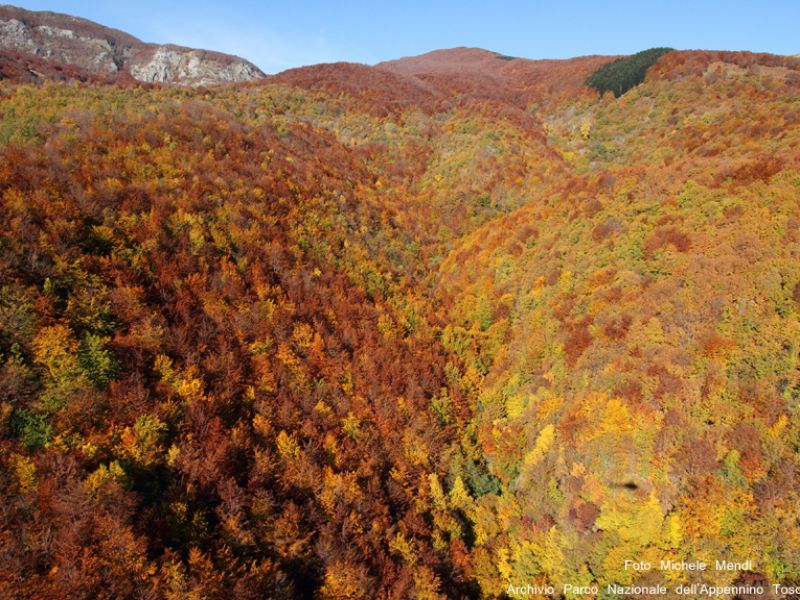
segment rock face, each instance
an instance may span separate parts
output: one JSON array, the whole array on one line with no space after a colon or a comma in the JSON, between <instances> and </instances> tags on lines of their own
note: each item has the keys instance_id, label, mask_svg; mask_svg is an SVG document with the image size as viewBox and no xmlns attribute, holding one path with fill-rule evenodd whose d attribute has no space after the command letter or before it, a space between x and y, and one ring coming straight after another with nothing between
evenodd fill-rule
<instances>
[{"instance_id":1,"label":"rock face","mask_svg":"<svg viewBox=\"0 0 800 600\"><path fill-rule=\"evenodd\" d=\"M171 46L158 46L152 51L139 53L129 66L129 72L137 80L151 82L171 82L201 85L229 82L245 82L263 78L264 74L256 67L249 62L224 55L203 50L194 50L169 45ZM233 60L221 60L228 57Z\"/></svg>"},{"instance_id":2,"label":"rock face","mask_svg":"<svg viewBox=\"0 0 800 600\"><path fill-rule=\"evenodd\" d=\"M149 44L121 31L105 27L87 20L51 12L33 12L7 5L0 5L0 49L29 54L41 59L76 66L96 75L107 76L127 74L140 81L194 86L258 80L266 76L255 65L241 58L216 52L186 48L178 46Z\"/></svg>"}]
</instances>

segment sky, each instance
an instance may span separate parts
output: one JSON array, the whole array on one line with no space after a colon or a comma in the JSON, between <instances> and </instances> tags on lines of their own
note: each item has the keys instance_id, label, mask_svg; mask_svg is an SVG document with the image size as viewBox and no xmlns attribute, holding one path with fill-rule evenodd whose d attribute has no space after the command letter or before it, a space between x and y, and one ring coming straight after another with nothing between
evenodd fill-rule
<instances>
[{"instance_id":1,"label":"sky","mask_svg":"<svg viewBox=\"0 0 800 600\"><path fill-rule=\"evenodd\" d=\"M236 54L250 60L267 73L320 62L350 61L368 64L456 46L479 47L509 55L530 58L565 58L589 54L620 55L658 46L691 49L747 50L783 54L800 54L800 0L749 1L735 0L636 0L474 1L397 0L393 2L341 0L328 2L297 0L228 0L224 2L205 0L138 0L134 2L77 0L10 0L15 5L32 10L48 10L83 17L129 33L147 42L169 43Z\"/></svg>"}]
</instances>

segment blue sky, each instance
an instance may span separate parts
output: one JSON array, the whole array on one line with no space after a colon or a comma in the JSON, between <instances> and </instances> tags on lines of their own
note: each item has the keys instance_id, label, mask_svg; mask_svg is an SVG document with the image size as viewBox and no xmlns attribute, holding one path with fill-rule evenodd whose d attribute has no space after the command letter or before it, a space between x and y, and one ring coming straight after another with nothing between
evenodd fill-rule
<instances>
[{"instance_id":1,"label":"blue sky","mask_svg":"<svg viewBox=\"0 0 800 600\"><path fill-rule=\"evenodd\" d=\"M87 18L132 34L148 42L171 43L238 54L250 60L269 73L307 64L338 61L373 63L436 49L460 46L481 47L507 54L532 58L561 58L591 54L629 54L652 46L669 46L681 49L715 49L748 50L788 54L800 53L800 1L682 0L595 1L577 0L512 2L504 1L397 1L390 3L344 0L321 2L298 0L270 1L228 0L224 2L203 0L67 1L10 0L14 4L32 10L53 10Z\"/></svg>"}]
</instances>

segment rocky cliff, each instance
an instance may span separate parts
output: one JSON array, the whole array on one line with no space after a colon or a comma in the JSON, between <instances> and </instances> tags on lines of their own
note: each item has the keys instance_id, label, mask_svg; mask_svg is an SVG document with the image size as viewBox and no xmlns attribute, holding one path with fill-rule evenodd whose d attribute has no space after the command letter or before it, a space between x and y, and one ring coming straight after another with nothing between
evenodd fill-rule
<instances>
[{"instance_id":1,"label":"rocky cliff","mask_svg":"<svg viewBox=\"0 0 800 600\"><path fill-rule=\"evenodd\" d=\"M7 5L0 5L0 50L21 52L54 62L77 66L93 74L102 76L129 75L138 80L148 82L198 86L232 82L244 82L263 78L264 74L255 65L241 58L221 53L169 45L149 44L121 31L105 27L87 20L51 12L33 12Z\"/></svg>"}]
</instances>

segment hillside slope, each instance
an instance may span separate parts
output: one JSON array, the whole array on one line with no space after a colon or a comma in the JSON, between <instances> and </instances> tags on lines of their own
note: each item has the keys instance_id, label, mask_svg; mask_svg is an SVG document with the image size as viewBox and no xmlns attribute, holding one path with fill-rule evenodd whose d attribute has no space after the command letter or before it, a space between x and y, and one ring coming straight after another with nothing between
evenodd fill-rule
<instances>
[{"instance_id":1,"label":"hillside slope","mask_svg":"<svg viewBox=\"0 0 800 600\"><path fill-rule=\"evenodd\" d=\"M475 558L486 590L497 594L513 581L530 578L578 581L591 577L601 583L657 583L666 580L661 572L636 573L624 568L626 556L657 564L666 559L715 561L754 556L755 573L713 572L694 580L725 584L796 579L800 532L796 522L799 373L797 337L800 286L798 225L799 86L783 58L677 52L659 66L661 74L617 100L572 103L544 116L550 143L574 168L515 212L484 226L465 238L440 266L440 290L458 307L449 337L451 346L469 363L481 382L474 428L475 441L497 482L498 494L481 496L469 509L483 518ZM681 70L706 63L700 76L678 75ZM549 554L563 552L563 561L549 562Z\"/></svg>"},{"instance_id":2,"label":"hillside slope","mask_svg":"<svg viewBox=\"0 0 800 600\"><path fill-rule=\"evenodd\" d=\"M583 81L611 57L529 62L475 49L454 49L377 65L331 64L292 70L256 83L199 90L152 86L127 87L55 72L30 85L24 64L0 84L0 474L0 596L26 598L483 598L502 597L517 585L669 584L700 582L738 585L800 582L798 439L800 432L800 233L800 64L796 58L738 52L671 51L650 68L643 83L617 98L595 94ZM625 569L628 560L753 560L732 569L666 573Z\"/></svg>"}]
</instances>

